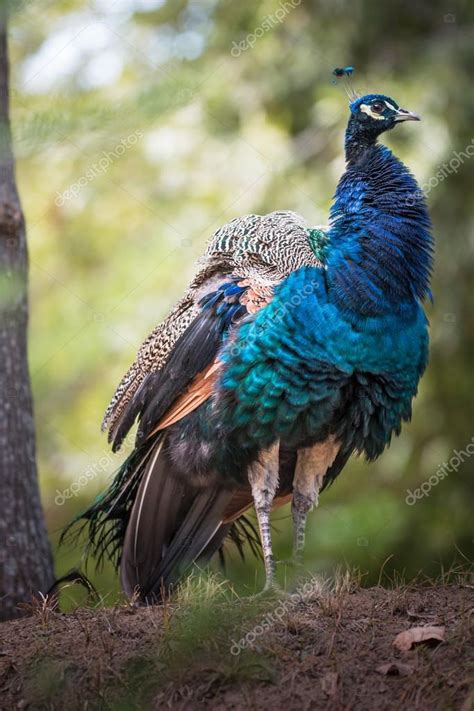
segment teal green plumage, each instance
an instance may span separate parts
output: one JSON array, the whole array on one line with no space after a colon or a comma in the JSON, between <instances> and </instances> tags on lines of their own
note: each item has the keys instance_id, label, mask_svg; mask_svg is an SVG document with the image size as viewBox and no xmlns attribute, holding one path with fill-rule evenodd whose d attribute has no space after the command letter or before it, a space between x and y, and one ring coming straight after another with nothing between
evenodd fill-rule
<instances>
[{"instance_id":1,"label":"teal green plumage","mask_svg":"<svg viewBox=\"0 0 474 711\"><path fill-rule=\"evenodd\" d=\"M382 451L394 431L398 431L402 420L409 418L411 401L416 393L418 382L426 364L428 340L427 321L421 306L415 302L406 307L402 314L386 314L366 319L362 330L331 301L325 287L323 271L307 268L294 273L282 284L270 305L258 313L254 321L241 326L236 339L223 351L222 358L226 366L221 384L223 395L228 391L233 395L217 415L235 426L244 444L254 441L267 446L278 436L291 435L294 439L312 437L334 415L354 374L368 373L368 377L385 379L389 383L382 401L375 406L390 410L390 417L385 413L384 431L374 433L367 452L371 458ZM290 305L291 296L303 292L310 287L311 291L295 305ZM365 451L362 432L359 449ZM282 303L290 304L284 309L280 308ZM258 405L254 401L258 392Z\"/></svg>"},{"instance_id":2,"label":"teal green plumage","mask_svg":"<svg viewBox=\"0 0 474 711\"><path fill-rule=\"evenodd\" d=\"M326 253L326 249L329 244L329 238L327 232L327 228L317 227L319 228L311 228L307 230L308 240L310 247L317 258L324 264Z\"/></svg>"}]
</instances>

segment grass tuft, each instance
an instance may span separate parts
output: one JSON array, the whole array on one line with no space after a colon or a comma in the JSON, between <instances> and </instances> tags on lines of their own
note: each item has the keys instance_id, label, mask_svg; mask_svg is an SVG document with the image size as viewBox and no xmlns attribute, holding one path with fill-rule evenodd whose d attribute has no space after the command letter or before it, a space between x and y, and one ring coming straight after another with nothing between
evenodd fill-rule
<instances>
[{"instance_id":1,"label":"grass tuft","mask_svg":"<svg viewBox=\"0 0 474 711\"><path fill-rule=\"evenodd\" d=\"M230 652L233 643L244 635L259 619L273 602L260 598L239 598L222 577L215 573L194 573L187 578L176 591L172 599L165 606L162 633L156 646L149 653L131 659L126 665L124 672L128 694L119 708L144 708L153 701L153 696L164 694L172 687L175 701L183 700L195 693L201 676L206 676L206 687L214 687L235 682L253 681L274 681L274 674L271 651L264 652L260 646L258 651L250 647L242 649L237 655Z\"/></svg>"}]
</instances>

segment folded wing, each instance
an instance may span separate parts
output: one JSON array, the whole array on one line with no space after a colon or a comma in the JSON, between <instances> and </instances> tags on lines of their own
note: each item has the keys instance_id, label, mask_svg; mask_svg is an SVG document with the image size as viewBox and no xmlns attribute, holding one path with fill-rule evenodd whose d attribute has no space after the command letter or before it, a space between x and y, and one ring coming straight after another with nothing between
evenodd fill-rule
<instances>
[{"instance_id":1,"label":"folded wing","mask_svg":"<svg viewBox=\"0 0 474 711\"><path fill-rule=\"evenodd\" d=\"M241 302L250 314L267 302L275 286L290 273L302 266L320 266L321 262L316 253L315 231L308 229L302 217L289 211L271 213L265 216L251 215L235 219L217 230L211 239L205 254L201 260L197 274L184 296L165 320L153 330L141 347L134 362L120 383L105 414L102 427L108 430L109 441L113 442L114 452L118 449L136 419L145 409L152 389L156 389L160 379L156 377L163 369L180 340L203 311L203 299L227 279L237 280L240 285L247 287ZM200 364L203 370L209 363L207 349ZM220 342L216 339L214 349L216 354ZM175 388L174 393L177 398L181 393ZM212 347L209 339L207 346ZM183 388L187 384L180 382Z\"/></svg>"}]
</instances>

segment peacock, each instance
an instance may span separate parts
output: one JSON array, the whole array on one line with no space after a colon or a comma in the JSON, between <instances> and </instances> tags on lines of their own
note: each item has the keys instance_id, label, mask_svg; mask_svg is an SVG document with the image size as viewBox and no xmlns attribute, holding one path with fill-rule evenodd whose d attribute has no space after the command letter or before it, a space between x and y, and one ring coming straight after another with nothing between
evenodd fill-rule
<instances>
[{"instance_id":1,"label":"peacock","mask_svg":"<svg viewBox=\"0 0 474 711\"><path fill-rule=\"evenodd\" d=\"M318 502L319 494L337 477L353 454L375 460L411 417L412 403L428 360L428 322L422 305L430 295L433 243L426 202L411 171L377 138L403 121L419 121L419 116L400 107L392 97L376 93L360 96L349 86L349 120L345 134L346 169L338 183L326 228L310 228L302 217L288 210L237 218L220 228L212 237L191 284L169 316L147 338L112 399L102 423L116 452L135 422L139 423L133 450L121 466L109 489L79 517L88 531L89 550L99 558L107 555L119 569L123 592L146 604L161 600L194 562L205 562L220 550L229 536L241 547L246 537L254 547L258 532L266 575L265 590L276 586L270 524L271 510L291 501L294 559L303 559L307 514ZM244 515L254 505L259 532ZM336 76L349 76L352 69L335 70Z\"/></svg>"}]
</instances>

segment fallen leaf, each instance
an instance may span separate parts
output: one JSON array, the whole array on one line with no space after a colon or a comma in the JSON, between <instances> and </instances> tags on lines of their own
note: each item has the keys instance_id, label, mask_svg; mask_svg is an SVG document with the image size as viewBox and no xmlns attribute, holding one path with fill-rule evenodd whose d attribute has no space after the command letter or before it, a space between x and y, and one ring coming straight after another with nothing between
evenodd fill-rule
<instances>
[{"instance_id":1,"label":"fallen leaf","mask_svg":"<svg viewBox=\"0 0 474 711\"><path fill-rule=\"evenodd\" d=\"M393 642L394 646L401 651L409 651L415 644L424 643L439 643L445 641L445 627L441 626L426 626L424 627L414 627L398 634Z\"/></svg>"},{"instance_id":2,"label":"fallen leaf","mask_svg":"<svg viewBox=\"0 0 474 711\"><path fill-rule=\"evenodd\" d=\"M337 692L338 676L338 672L327 672L321 679L321 685L322 691L332 698L336 696Z\"/></svg>"},{"instance_id":3,"label":"fallen leaf","mask_svg":"<svg viewBox=\"0 0 474 711\"><path fill-rule=\"evenodd\" d=\"M376 669L376 671L383 675L392 676L407 676L412 674L414 670L412 666L403 663L397 662L390 662L379 666Z\"/></svg>"}]
</instances>

